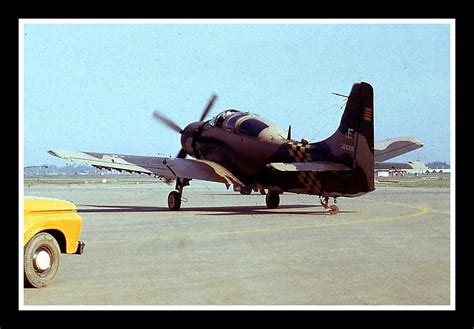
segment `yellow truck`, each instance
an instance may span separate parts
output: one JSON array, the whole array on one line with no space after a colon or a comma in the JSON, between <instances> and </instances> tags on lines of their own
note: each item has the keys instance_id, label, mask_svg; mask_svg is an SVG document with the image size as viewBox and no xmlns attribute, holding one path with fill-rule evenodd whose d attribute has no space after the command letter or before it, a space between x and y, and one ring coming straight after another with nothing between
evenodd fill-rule
<instances>
[{"instance_id":1,"label":"yellow truck","mask_svg":"<svg viewBox=\"0 0 474 329\"><path fill-rule=\"evenodd\" d=\"M26 287L34 287L39 288L48 286L55 277L59 267L60 253L71 254L82 254L84 247L84 243L79 240L82 227L82 219L77 213L77 208L73 203L63 200L49 198L35 197L29 197L25 196L24 201L24 278Z\"/></svg>"}]
</instances>

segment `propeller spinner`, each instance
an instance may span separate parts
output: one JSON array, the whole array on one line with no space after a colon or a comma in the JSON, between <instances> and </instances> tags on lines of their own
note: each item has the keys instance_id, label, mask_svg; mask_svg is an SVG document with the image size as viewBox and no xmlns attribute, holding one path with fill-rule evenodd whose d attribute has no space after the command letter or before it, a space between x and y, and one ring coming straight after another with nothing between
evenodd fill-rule
<instances>
[{"instance_id":1,"label":"propeller spinner","mask_svg":"<svg viewBox=\"0 0 474 329\"><path fill-rule=\"evenodd\" d=\"M194 136L194 133L201 123L205 118L209 112L217 98L217 97L214 93L209 100L200 117L198 122L194 122L190 124L183 129L177 124L173 121L157 111L153 111L153 117L170 128L181 134L181 141L182 147L177 155L177 158L185 158L187 154L192 153L192 140Z\"/></svg>"}]
</instances>

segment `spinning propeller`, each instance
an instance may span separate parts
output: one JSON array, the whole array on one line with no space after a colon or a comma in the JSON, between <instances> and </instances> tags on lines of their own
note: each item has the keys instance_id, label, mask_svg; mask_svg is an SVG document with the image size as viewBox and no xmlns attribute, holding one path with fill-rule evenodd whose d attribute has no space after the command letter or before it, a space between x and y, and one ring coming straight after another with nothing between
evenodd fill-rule
<instances>
[{"instance_id":1,"label":"spinning propeller","mask_svg":"<svg viewBox=\"0 0 474 329\"><path fill-rule=\"evenodd\" d=\"M188 138L192 138L193 132L194 132L194 128L192 129L193 131L188 131L191 126L196 126L190 123L184 130L177 124L173 121L157 111L153 111L153 117L170 128L182 135L182 146L184 145L183 140L186 140ZM202 113L199 119L199 122L203 121L209 112L211 108L217 97L216 95L212 95ZM187 154L186 150L182 147L177 155L177 158L185 158Z\"/></svg>"}]
</instances>

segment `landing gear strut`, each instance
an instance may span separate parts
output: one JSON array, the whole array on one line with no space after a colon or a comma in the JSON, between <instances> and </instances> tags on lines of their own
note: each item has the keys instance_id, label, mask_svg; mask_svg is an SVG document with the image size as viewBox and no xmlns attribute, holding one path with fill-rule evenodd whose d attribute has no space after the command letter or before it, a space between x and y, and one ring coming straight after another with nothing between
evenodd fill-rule
<instances>
[{"instance_id":1,"label":"landing gear strut","mask_svg":"<svg viewBox=\"0 0 474 329\"><path fill-rule=\"evenodd\" d=\"M336 206L337 200L336 202L336 197L334 197L334 205L328 206L329 201L329 197L325 196L326 197L320 196L320 200L321 204L325 209L329 209L329 213L332 214L337 214L339 211L339 209L337 205Z\"/></svg>"},{"instance_id":2,"label":"landing gear strut","mask_svg":"<svg viewBox=\"0 0 474 329\"><path fill-rule=\"evenodd\" d=\"M180 208L181 204L182 192L184 187L189 185L189 183L190 179L177 177L176 182L175 191L171 191L168 195L168 206L171 211L178 211Z\"/></svg>"}]
</instances>

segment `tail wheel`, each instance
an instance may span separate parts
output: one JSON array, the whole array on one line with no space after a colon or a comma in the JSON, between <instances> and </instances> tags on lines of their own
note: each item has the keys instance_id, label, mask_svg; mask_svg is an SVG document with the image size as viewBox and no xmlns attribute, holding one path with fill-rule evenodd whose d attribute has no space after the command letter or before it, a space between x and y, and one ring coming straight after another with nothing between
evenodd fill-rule
<instances>
[{"instance_id":1,"label":"tail wheel","mask_svg":"<svg viewBox=\"0 0 474 329\"><path fill-rule=\"evenodd\" d=\"M169 193L168 198L168 206L171 211L177 211L180 209L181 203L181 194L177 191L173 191Z\"/></svg>"},{"instance_id":2,"label":"tail wheel","mask_svg":"<svg viewBox=\"0 0 474 329\"><path fill-rule=\"evenodd\" d=\"M339 209L337 205L331 205L330 207L329 205L329 210L330 214L337 214L339 211Z\"/></svg>"},{"instance_id":3,"label":"tail wheel","mask_svg":"<svg viewBox=\"0 0 474 329\"><path fill-rule=\"evenodd\" d=\"M280 200L279 193L275 191L269 191L266 195L266 204L269 209L273 209L278 208Z\"/></svg>"},{"instance_id":4,"label":"tail wheel","mask_svg":"<svg viewBox=\"0 0 474 329\"><path fill-rule=\"evenodd\" d=\"M60 248L58 243L54 237L51 234L44 232L34 235L27 244L24 251L24 272L25 286L39 288L48 286L51 281L55 278L59 267L60 255Z\"/></svg>"}]
</instances>

